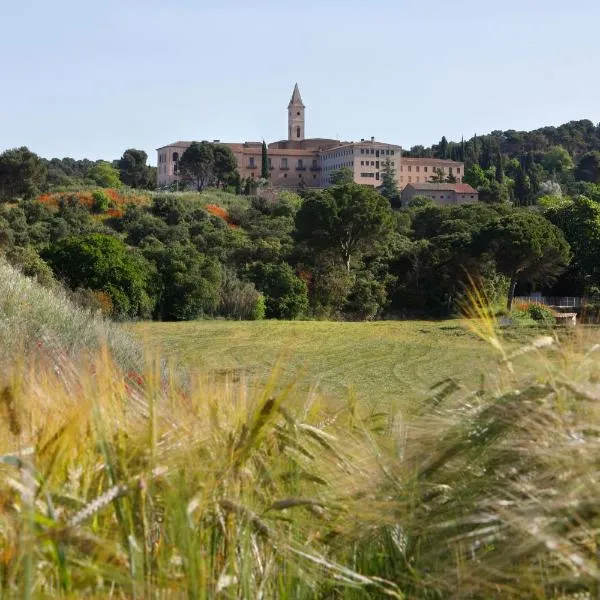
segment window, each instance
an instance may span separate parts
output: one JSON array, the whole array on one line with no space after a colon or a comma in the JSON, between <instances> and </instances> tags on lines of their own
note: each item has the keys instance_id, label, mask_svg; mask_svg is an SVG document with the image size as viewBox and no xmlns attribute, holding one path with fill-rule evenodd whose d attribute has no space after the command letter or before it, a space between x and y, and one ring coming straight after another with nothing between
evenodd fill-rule
<instances>
[{"instance_id":1,"label":"window","mask_svg":"<svg viewBox=\"0 0 600 600\"><path fill-rule=\"evenodd\" d=\"M376 165L375 163L376 168L379 168L379 161L376 161Z\"/></svg>"},{"instance_id":2,"label":"window","mask_svg":"<svg viewBox=\"0 0 600 600\"><path fill-rule=\"evenodd\" d=\"M250 157L249 160L249 168L254 168L255 166L255 161L254 157Z\"/></svg>"},{"instance_id":3,"label":"window","mask_svg":"<svg viewBox=\"0 0 600 600\"><path fill-rule=\"evenodd\" d=\"M391 150L391 155L394 155L394 150Z\"/></svg>"},{"instance_id":4,"label":"window","mask_svg":"<svg viewBox=\"0 0 600 600\"><path fill-rule=\"evenodd\" d=\"M364 161L361 161L360 165L361 163L361 166L364 166Z\"/></svg>"},{"instance_id":5,"label":"window","mask_svg":"<svg viewBox=\"0 0 600 600\"><path fill-rule=\"evenodd\" d=\"M364 148L362 148L360 150L362 155L363 153L364 155Z\"/></svg>"},{"instance_id":6,"label":"window","mask_svg":"<svg viewBox=\"0 0 600 600\"><path fill-rule=\"evenodd\" d=\"M411 183L412 181L412 177L410 176L408 176L408 182Z\"/></svg>"},{"instance_id":7,"label":"window","mask_svg":"<svg viewBox=\"0 0 600 600\"><path fill-rule=\"evenodd\" d=\"M297 116L301 116L299 115L301 114L299 110L297 113Z\"/></svg>"},{"instance_id":8,"label":"window","mask_svg":"<svg viewBox=\"0 0 600 600\"><path fill-rule=\"evenodd\" d=\"M376 150L376 157L379 157L379 150Z\"/></svg>"},{"instance_id":9,"label":"window","mask_svg":"<svg viewBox=\"0 0 600 600\"><path fill-rule=\"evenodd\" d=\"M274 168L272 166L272 159L270 158L268 158L268 168L270 169Z\"/></svg>"},{"instance_id":10,"label":"window","mask_svg":"<svg viewBox=\"0 0 600 600\"><path fill-rule=\"evenodd\" d=\"M298 169L302 169L304 168L303 163L303 159L298 159L297 163L297 167Z\"/></svg>"},{"instance_id":11,"label":"window","mask_svg":"<svg viewBox=\"0 0 600 600\"><path fill-rule=\"evenodd\" d=\"M416 172L420 172L420 166L416 166Z\"/></svg>"},{"instance_id":12,"label":"window","mask_svg":"<svg viewBox=\"0 0 600 600\"><path fill-rule=\"evenodd\" d=\"M375 175L376 180L379 180L380 176L379 172L378 171Z\"/></svg>"},{"instance_id":13,"label":"window","mask_svg":"<svg viewBox=\"0 0 600 600\"><path fill-rule=\"evenodd\" d=\"M375 151L373 150L375 149L371 149L371 154L373 155Z\"/></svg>"},{"instance_id":14,"label":"window","mask_svg":"<svg viewBox=\"0 0 600 600\"><path fill-rule=\"evenodd\" d=\"M408 172L411 172L412 170L412 166L409 165L408 168Z\"/></svg>"},{"instance_id":15,"label":"window","mask_svg":"<svg viewBox=\"0 0 600 600\"><path fill-rule=\"evenodd\" d=\"M424 172L426 173L428 172L428 168L426 165L424 168Z\"/></svg>"},{"instance_id":16,"label":"window","mask_svg":"<svg viewBox=\"0 0 600 600\"><path fill-rule=\"evenodd\" d=\"M457 167L456 169L456 173L459 174L460 174L460 167Z\"/></svg>"},{"instance_id":17,"label":"window","mask_svg":"<svg viewBox=\"0 0 600 600\"><path fill-rule=\"evenodd\" d=\"M283 177L286 178L287 178L287 173L284 173Z\"/></svg>"},{"instance_id":18,"label":"window","mask_svg":"<svg viewBox=\"0 0 600 600\"><path fill-rule=\"evenodd\" d=\"M283 169L287 169L288 167L288 162L287 158L282 158L281 161L281 168Z\"/></svg>"},{"instance_id":19,"label":"window","mask_svg":"<svg viewBox=\"0 0 600 600\"><path fill-rule=\"evenodd\" d=\"M298 126L296 129L296 137L299 138L301 137L301 128Z\"/></svg>"},{"instance_id":20,"label":"window","mask_svg":"<svg viewBox=\"0 0 600 600\"><path fill-rule=\"evenodd\" d=\"M179 158L179 156L178 152L174 152L172 156L172 158L173 162L177 163Z\"/></svg>"}]
</instances>

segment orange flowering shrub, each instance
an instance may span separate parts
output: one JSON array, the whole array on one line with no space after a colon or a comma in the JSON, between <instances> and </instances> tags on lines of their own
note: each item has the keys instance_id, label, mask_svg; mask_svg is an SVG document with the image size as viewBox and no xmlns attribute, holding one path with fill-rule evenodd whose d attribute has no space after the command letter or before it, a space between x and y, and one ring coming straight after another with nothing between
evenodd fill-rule
<instances>
[{"instance_id":1,"label":"orange flowering shrub","mask_svg":"<svg viewBox=\"0 0 600 600\"><path fill-rule=\"evenodd\" d=\"M76 199L79 204L91 210L94 207L93 190L84 190L86 191L68 192L58 192L50 194L43 194L38 197L38 201L47 206L57 208L61 200ZM111 216L122 216L123 210L127 204L149 204L149 196L142 192L138 193L124 192L114 189L103 189L103 191L110 200L116 210L120 211L120 214L114 214Z\"/></svg>"},{"instance_id":2,"label":"orange flowering shrub","mask_svg":"<svg viewBox=\"0 0 600 600\"><path fill-rule=\"evenodd\" d=\"M239 229L238 225L231 222L228 211L226 209L215 204L208 204L205 206L205 210L214 216L223 219L227 223L229 228L234 229Z\"/></svg>"}]
</instances>

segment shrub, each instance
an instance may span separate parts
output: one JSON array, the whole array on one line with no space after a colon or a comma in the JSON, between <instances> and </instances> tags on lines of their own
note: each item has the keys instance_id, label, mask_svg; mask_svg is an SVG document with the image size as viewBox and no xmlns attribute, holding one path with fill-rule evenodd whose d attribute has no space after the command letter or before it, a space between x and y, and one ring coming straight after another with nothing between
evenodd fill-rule
<instances>
[{"instance_id":1,"label":"shrub","mask_svg":"<svg viewBox=\"0 0 600 600\"><path fill-rule=\"evenodd\" d=\"M103 291L110 295L117 317L147 317L151 312L154 301L149 294L151 275L151 268L141 255L129 250L123 242L114 237L100 234L90 234L66 238L53 244L44 252L44 256L57 274L61 277L73 288L83 287L98 291Z\"/></svg>"},{"instance_id":2,"label":"shrub","mask_svg":"<svg viewBox=\"0 0 600 600\"><path fill-rule=\"evenodd\" d=\"M533 303L529 305L527 310L530 317L535 321L539 323L544 325L551 326L556 324L556 319L552 310L548 307L541 305Z\"/></svg>"},{"instance_id":3,"label":"shrub","mask_svg":"<svg viewBox=\"0 0 600 600\"><path fill-rule=\"evenodd\" d=\"M97 213L104 213L110 208L111 200L108 195L104 190L96 190L92 192L93 205L92 206L93 211Z\"/></svg>"},{"instance_id":4,"label":"shrub","mask_svg":"<svg viewBox=\"0 0 600 600\"><path fill-rule=\"evenodd\" d=\"M296 276L293 270L287 263L273 264L256 263L250 270L250 276L257 286L265 295L266 313L266 318L289 319L295 319L305 313L308 307L308 295L306 283Z\"/></svg>"},{"instance_id":5,"label":"shrub","mask_svg":"<svg viewBox=\"0 0 600 600\"><path fill-rule=\"evenodd\" d=\"M218 311L220 315L228 318L240 320L259 320L265 317L265 305L264 296L256 290L254 284L240 281L233 272L225 271L221 284L220 297L220 302Z\"/></svg>"}]
</instances>

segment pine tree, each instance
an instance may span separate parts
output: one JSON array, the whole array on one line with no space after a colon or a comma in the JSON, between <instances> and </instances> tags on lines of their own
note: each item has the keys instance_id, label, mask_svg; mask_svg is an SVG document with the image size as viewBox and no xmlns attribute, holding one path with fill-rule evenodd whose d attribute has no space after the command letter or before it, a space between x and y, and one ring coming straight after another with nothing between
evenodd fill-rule
<instances>
[{"instance_id":1,"label":"pine tree","mask_svg":"<svg viewBox=\"0 0 600 600\"><path fill-rule=\"evenodd\" d=\"M504 180L504 164L503 157L501 153L499 147L496 153L495 174L495 178L498 183L502 184Z\"/></svg>"},{"instance_id":2,"label":"pine tree","mask_svg":"<svg viewBox=\"0 0 600 600\"><path fill-rule=\"evenodd\" d=\"M262 155L261 174L261 178L266 179L270 178L270 173L268 161L268 155L266 142L263 139L262 146Z\"/></svg>"},{"instance_id":3,"label":"pine tree","mask_svg":"<svg viewBox=\"0 0 600 600\"><path fill-rule=\"evenodd\" d=\"M396 182L394 165L388 158L383 164L383 169L381 175L382 183L379 192L392 203L398 198L399 194L398 188Z\"/></svg>"}]
</instances>

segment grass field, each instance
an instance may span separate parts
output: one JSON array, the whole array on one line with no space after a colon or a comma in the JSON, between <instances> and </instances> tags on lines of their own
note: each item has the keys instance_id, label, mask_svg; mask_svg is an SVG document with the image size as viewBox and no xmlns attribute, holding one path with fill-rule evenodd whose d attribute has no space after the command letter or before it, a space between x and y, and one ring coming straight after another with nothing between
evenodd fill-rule
<instances>
[{"instance_id":1,"label":"grass field","mask_svg":"<svg viewBox=\"0 0 600 600\"><path fill-rule=\"evenodd\" d=\"M297 380L302 388L317 388L321 394L340 400L351 394L373 405L401 406L408 400L414 402L429 395L431 386L449 377L457 378L468 386L479 386L482 376L496 356L491 347L465 328L459 320L449 321L391 321L368 323L312 322L288 322L274 321L252 322L203 321L189 323L145 323L134 325L133 330L148 346L159 347L164 354L195 370L216 375L240 375L257 384L264 382L280 362L285 382Z\"/></svg>"}]
</instances>

